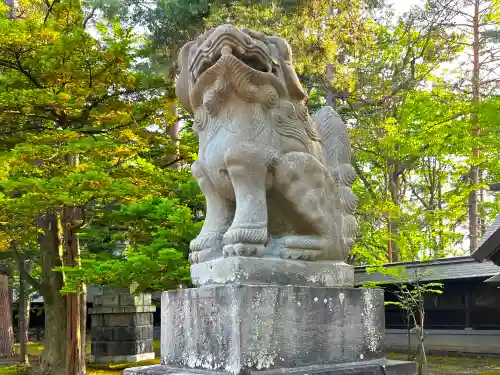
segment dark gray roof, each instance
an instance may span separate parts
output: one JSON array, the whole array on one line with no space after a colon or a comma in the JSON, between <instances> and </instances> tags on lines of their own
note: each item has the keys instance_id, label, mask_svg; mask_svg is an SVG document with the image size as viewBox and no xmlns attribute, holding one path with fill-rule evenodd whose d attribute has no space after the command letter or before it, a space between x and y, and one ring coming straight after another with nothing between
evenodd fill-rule
<instances>
[{"instance_id":1,"label":"dark gray roof","mask_svg":"<svg viewBox=\"0 0 500 375\"><path fill-rule=\"evenodd\" d=\"M496 275L491 277L486 280L485 281L485 282L490 283L498 283L496 284L500 283L500 273Z\"/></svg>"},{"instance_id":2,"label":"dark gray roof","mask_svg":"<svg viewBox=\"0 0 500 375\"><path fill-rule=\"evenodd\" d=\"M92 302L94 297L95 296L101 293L101 288L103 287L92 285L88 285L87 288L87 300L88 302ZM158 300L158 302L161 298L161 292L156 292L152 293L152 299L154 300ZM43 297L40 296L32 300L33 303L43 303Z\"/></svg>"},{"instance_id":3,"label":"dark gray roof","mask_svg":"<svg viewBox=\"0 0 500 375\"><path fill-rule=\"evenodd\" d=\"M425 281L452 280L474 278L485 278L493 276L500 272L500 268L490 261L479 263L470 256L457 257L443 258L428 261L416 262L402 262L385 265L386 268L393 268L400 267L405 269L409 279L414 279L416 274L424 275L420 280ZM363 266L355 268L355 277L356 283L371 282L384 282L399 281L400 279L378 273L367 273L366 269L372 266Z\"/></svg>"},{"instance_id":4,"label":"dark gray roof","mask_svg":"<svg viewBox=\"0 0 500 375\"><path fill-rule=\"evenodd\" d=\"M471 256L478 261L488 260L492 260L495 264L500 265L500 212L496 217L492 224L488 227L479 243L477 250Z\"/></svg>"}]
</instances>

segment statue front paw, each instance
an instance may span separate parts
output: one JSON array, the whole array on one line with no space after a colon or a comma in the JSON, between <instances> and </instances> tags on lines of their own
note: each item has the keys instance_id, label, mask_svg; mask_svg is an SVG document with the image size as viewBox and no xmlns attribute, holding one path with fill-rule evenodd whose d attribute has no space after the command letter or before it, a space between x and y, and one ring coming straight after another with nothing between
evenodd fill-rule
<instances>
[{"instance_id":1,"label":"statue front paw","mask_svg":"<svg viewBox=\"0 0 500 375\"><path fill-rule=\"evenodd\" d=\"M223 237L223 257L240 256L246 256L263 257L265 246L268 237L267 228L264 224L259 224L249 227L230 227Z\"/></svg>"},{"instance_id":2,"label":"statue front paw","mask_svg":"<svg viewBox=\"0 0 500 375\"><path fill-rule=\"evenodd\" d=\"M191 241L190 245L190 249L189 260L190 264L194 264L208 261L222 256L222 249L223 233L215 232L217 233L205 233L207 234L200 233L195 239Z\"/></svg>"},{"instance_id":3,"label":"statue front paw","mask_svg":"<svg viewBox=\"0 0 500 375\"><path fill-rule=\"evenodd\" d=\"M238 256L255 257L262 257L264 254L265 246L260 244L242 243L235 244L231 244L223 246L223 256L226 257Z\"/></svg>"}]
</instances>

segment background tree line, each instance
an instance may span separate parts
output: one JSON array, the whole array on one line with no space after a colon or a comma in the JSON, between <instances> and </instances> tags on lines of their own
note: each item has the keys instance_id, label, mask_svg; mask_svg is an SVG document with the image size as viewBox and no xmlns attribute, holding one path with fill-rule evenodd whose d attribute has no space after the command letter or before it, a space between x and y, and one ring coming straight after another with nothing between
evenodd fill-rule
<instances>
[{"instance_id":1,"label":"background tree line","mask_svg":"<svg viewBox=\"0 0 500 375\"><path fill-rule=\"evenodd\" d=\"M181 46L208 28L227 22L283 37L292 44L297 72L308 93L310 112L325 104L333 105L350 128L354 165L359 177L355 184L361 233L349 261L358 264L424 259L464 253L475 248L484 229L500 207L498 199L488 194L488 185L499 181L500 107L498 74L500 1L496 0L430 0L401 14L382 1L366 0L295 1L291 0L232 1L214 0L23 0L6 2L0 8L0 300L3 307L11 304L9 285L20 291L21 311L25 311L28 292L33 291L45 298L46 340L40 371L53 374L84 374L85 283L125 287L136 282L140 291L163 290L189 284L188 244L201 226L203 199L188 169L196 155L197 141L191 129L191 117L178 106L174 93L177 54ZM10 355L13 347L13 334L6 315L0 318L0 355Z\"/></svg>"}]
</instances>

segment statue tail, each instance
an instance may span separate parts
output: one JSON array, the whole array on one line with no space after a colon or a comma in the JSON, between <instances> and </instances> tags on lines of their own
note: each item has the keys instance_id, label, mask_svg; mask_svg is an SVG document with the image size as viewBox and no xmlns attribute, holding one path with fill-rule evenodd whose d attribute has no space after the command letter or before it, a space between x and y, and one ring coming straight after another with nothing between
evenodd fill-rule
<instances>
[{"instance_id":1,"label":"statue tail","mask_svg":"<svg viewBox=\"0 0 500 375\"><path fill-rule=\"evenodd\" d=\"M339 185L341 205L339 209L342 213L343 218L342 231L345 242L345 256L352 249L358 230L358 225L354 215L358 201L352 190L352 185L357 176L355 171L351 163L351 151L347 128L340 117L332 107L326 106L317 111L312 117L317 133L321 139L325 159L325 163L330 173Z\"/></svg>"}]
</instances>

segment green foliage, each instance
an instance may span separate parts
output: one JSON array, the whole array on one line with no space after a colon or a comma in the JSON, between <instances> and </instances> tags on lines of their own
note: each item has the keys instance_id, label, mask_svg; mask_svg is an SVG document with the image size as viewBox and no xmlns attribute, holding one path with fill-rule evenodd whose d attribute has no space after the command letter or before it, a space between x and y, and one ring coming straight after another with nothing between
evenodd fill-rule
<instances>
[{"instance_id":1,"label":"green foliage","mask_svg":"<svg viewBox=\"0 0 500 375\"><path fill-rule=\"evenodd\" d=\"M189 285L189 269L187 259L189 241L194 238L200 229L201 223L194 224L191 209L179 204L179 199L152 198L134 203L122 205L114 210L100 213L91 226L82 230L80 236L88 253L83 261L81 269L65 269L73 283L67 285L66 291L72 291L81 281L88 284L126 287L136 283L136 292L147 292L169 290L177 287L181 284ZM120 249L120 244L124 245L125 249Z\"/></svg>"},{"instance_id":2,"label":"green foliage","mask_svg":"<svg viewBox=\"0 0 500 375\"><path fill-rule=\"evenodd\" d=\"M81 232L83 268L72 269L64 264L59 270L66 274L64 291L72 291L80 281L89 279L86 275L95 275L93 281L121 285L143 281L143 288L170 288L185 282L188 274L185 257L186 247L195 230L189 206L198 204L199 194L186 168L170 169L180 161L188 164L195 155L196 142L188 127L176 140L168 136L170 129L178 120L166 105L171 88L158 74L137 69L137 62L144 58L148 45L129 28L117 21L94 17L70 1L56 2L50 10L37 1L24 1L16 11L19 17L13 18L3 11L0 20L0 166L0 212L1 232L6 244L15 239L19 249L35 246L40 232L36 224L37 218L47 213L54 213L60 217L67 206L84 210L84 216L67 223ZM106 224L98 221L108 216L110 207L120 207L109 219L123 226L133 225L150 239L133 242L135 233L127 232L131 239L126 259L112 259L102 262L100 257L111 257L112 241L101 235ZM91 34L84 28L92 19L97 29ZM45 257L34 257L34 261L42 261ZM150 274L154 264L158 273ZM97 236L89 239L89 233Z\"/></svg>"},{"instance_id":3,"label":"green foliage","mask_svg":"<svg viewBox=\"0 0 500 375\"><path fill-rule=\"evenodd\" d=\"M310 95L308 105L312 113L327 102L334 105L350 127L355 166L360 177L353 188L360 201L358 212L361 232L350 262L380 264L389 260L388 247L394 253L391 260L425 259L459 253L466 235L467 199L472 188L465 177L470 167L470 149L481 148L480 166L484 171L482 186L500 180L498 145L498 97L489 95L476 108L483 133L480 138L470 137L470 95L446 79L442 65L456 59L463 50L463 36L444 26L451 17L438 3L394 18L391 8L374 1L247 1L110 0L75 3L61 1L50 10L40 1L23 0L16 12L2 12L0 27L0 247L7 248L13 238L23 250L36 245L39 232L34 219L47 212L61 213L65 206L85 208L85 218L76 223L82 245L83 269L65 270L68 291L81 281L121 285L139 281L141 290L156 290L186 283L187 267L185 260L188 243L199 228L192 216L205 202L187 167L196 158L197 140L190 127L192 118L177 106L173 91L177 52L184 43L211 27L230 21L238 26L284 37L292 44L297 72ZM483 201L480 214L486 223L500 207L498 198ZM118 240L129 241L125 257L113 256ZM143 27L144 36L137 36L135 26ZM182 121L181 132L172 131ZM78 154L78 163L67 162Z\"/></svg>"}]
</instances>

